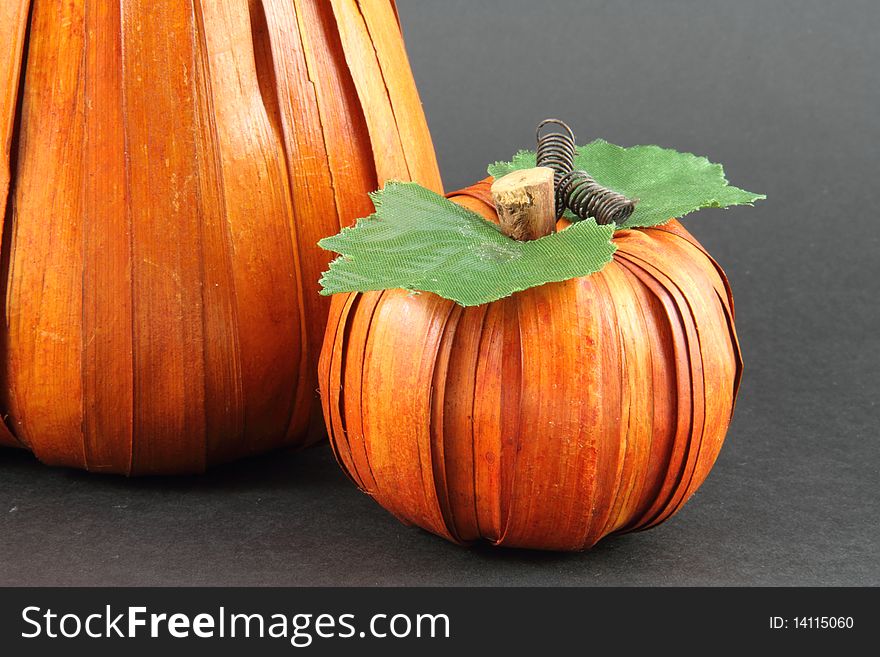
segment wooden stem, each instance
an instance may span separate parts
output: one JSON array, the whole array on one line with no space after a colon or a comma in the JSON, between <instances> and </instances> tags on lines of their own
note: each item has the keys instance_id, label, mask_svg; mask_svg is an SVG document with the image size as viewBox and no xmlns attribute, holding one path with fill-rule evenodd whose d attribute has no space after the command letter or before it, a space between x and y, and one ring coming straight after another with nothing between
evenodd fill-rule
<instances>
[{"instance_id":1,"label":"wooden stem","mask_svg":"<svg viewBox=\"0 0 880 657\"><path fill-rule=\"evenodd\" d=\"M555 213L554 182L553 170L547 167L539 167L530 169L517 170L494 181L490 188L495 203L500 225L504 233L514 239L521 241L533 240L555 232L556 217Z\"/></svg>"}]
</instances>

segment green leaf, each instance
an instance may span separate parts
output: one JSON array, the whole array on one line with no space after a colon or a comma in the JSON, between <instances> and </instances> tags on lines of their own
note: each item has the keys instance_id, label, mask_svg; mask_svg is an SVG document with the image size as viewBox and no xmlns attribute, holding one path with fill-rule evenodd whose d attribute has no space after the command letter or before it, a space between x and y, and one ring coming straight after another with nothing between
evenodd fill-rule
<instances>
[{"instance_id":1,"label":"green leaf","mask_svg":"<svg viewBox=\"0 0 880 657\"><path fill-rule=\"evenodd\" d=\"M399 288L432 292L465 306L483 304L531 287L591 274L609 262L616 248L611 242L614 226L597 226L593 220L578 223L560 232L530 242L519 242L504 235L497 226L478 215L414 183L389 182L384 189L371 194L377 212L319 243L322 248L341 254L321 277L322 294Z\"/></svg>"},{"instance_id":2,"label":"green leaf","mask_svg":"<svg viewBox=\"0 0 880 657\"><path fill-rule=\"evenodd\" d=\"M728 185L721 164L713 164L706 158L655 146L638 146L623 148L599 139L587 145L578 147L574 168L586 170L601 184L638 201L634 213L625 224L626 228L654 226L707 207L725 207L748 204L766 197ZM535 167L535 152L519 151L510 162L498 162L488 167L489 174L497 178L517 169ZM567 211L566 218L578 220Z\"/></svg>"}]
</instances>

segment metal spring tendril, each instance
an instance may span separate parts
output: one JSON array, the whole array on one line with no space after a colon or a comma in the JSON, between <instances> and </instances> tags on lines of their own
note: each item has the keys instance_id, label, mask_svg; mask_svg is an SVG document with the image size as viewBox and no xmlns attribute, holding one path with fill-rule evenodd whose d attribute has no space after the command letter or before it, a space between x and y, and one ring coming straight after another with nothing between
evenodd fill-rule
<instances>
[{"instance_id":1,"label":"metal spring tendril","mask_svg":"<svg viewBox=\"0 0 880 657\"><path fill-rule=\"evenodd\" d=\"M635 208L635 201L629 199L621 194L601 185L585 171L573 169L576 150L574 133L566 123L558 119L548 117L539 124L536 131L537 146L536 153L536 165L551 168L554 172L555 203L557 218L561 217L567 208L581 219L594 218L598 224L605 225L613 222L620 226L629 219ZM562 129L542 134L542 129L548 125L557 126Z\"/></svg>"}]
</instances>

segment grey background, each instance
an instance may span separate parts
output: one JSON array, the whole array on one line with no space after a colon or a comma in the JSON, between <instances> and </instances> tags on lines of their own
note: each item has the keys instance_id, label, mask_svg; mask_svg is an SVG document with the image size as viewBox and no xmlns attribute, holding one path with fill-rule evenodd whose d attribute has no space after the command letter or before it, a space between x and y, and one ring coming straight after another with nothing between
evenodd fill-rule
<instances>
[{"instance_id":1,"label":"grey background","mask_svg":"<svg viewBox=\"0 0 880 657\"><path fill-rule=\"evenodd\" d=\"M713 474L681 514L653 531L606 540L590 552L572 555L457 547L398 522L351 486L335 465L325 445L299 454L275 454L215 470L203 478L131 480L45 468L16 450L0 452L0 584L721 584L880 584L878 405L880 349L877 330L880 269L875 202L880 160L880 5L871 1L626 1L399 0L399 8L411 59L449 190L485 176L485 165L531 143L535 122L549 114L570 120L583 142L599 136L619 144L655 143L701 154L724 163L731 182L770 197L753 209L709 210L684 222L727 269L735 295L747 371L734 423Z\"/></svg>"}]
</instances>

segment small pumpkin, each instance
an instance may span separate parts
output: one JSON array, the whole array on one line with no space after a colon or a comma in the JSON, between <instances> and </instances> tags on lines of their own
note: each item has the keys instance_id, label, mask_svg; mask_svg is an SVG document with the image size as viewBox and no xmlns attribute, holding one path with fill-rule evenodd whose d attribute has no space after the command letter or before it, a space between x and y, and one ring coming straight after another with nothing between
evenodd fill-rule
<instances>
[{"instance_id":1,"label":"small pumpkin","mask_svg":"<svg viewBox=\"0 0 880 657\"><path fill-rule=\"evenodd\" d=\"M606 535L654 527L676 513L706 478L720 450L731 417L742 371L731 293L723 271L696 240L674 219L658 226L615 231L613 261L593 275L533 287L490 303L465 307L431 293L414 294L398 289L334 295L319 367L324 416L338 461L356 484L397 517L459 544L484 539L498 545L561 550L587 549ZM496 217L488 179L448 197L494 222Z\"/></svg>"},{"instance_id":2,"label":"small pumpkin","mask_svg":"<svg viewBox=\"0 0 880 657\"><path fill-rule=\"evenodd\" d=\"M368 192L388 178L411 179L440 190L435 156L406 56L392 0L74 0L58 3L39 0L4 0L0 5L0 224L3 228L1 289L7 315L0 329L0 445L26 447L47 464L126 474L199 472L207 466L286 445L300 446L323 437L314 378L329 302L318 295L317 279L330 258L314 244L369 209Z\"/></svg>"}]
</instances>

